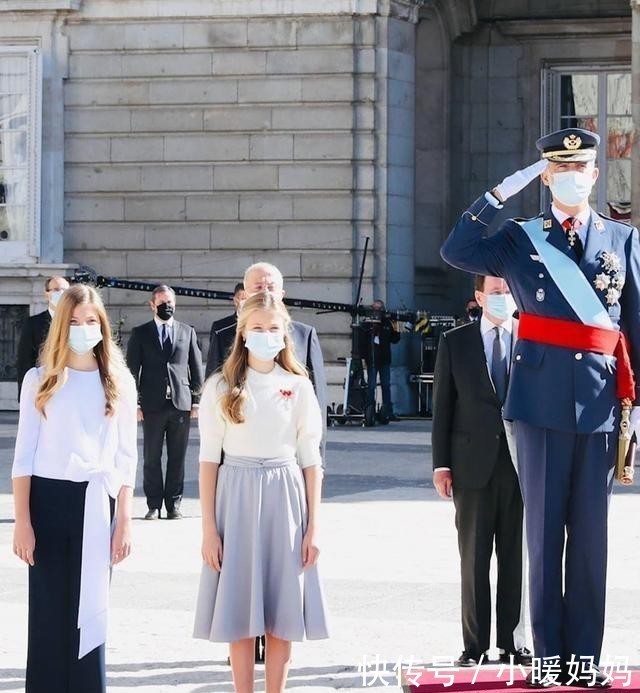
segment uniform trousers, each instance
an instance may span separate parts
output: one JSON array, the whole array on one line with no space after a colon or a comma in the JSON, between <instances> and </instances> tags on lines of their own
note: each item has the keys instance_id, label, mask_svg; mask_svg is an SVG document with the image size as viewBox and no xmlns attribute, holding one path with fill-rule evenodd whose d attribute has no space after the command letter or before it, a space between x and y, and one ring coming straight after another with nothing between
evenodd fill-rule
<instances>
[{"instance_id":1,"label":"uniform trousers","mask_svg":"<svg viewBox=\"0 0 640 693\"><path fill-rule=\"evenodd\" d=\"M25 693L104 693L106 689L104 645L97 647L82 658L78 659L80 633L77 622L80 593L81 562L85 493L88 482L75 482L33 476L31 480L30 503L31 520L35 536L34 566L29 567L28 649ZM112 513L115 505L112 499Z\"/></svg>"},{"instance_id":2,"label":"uniform trousers","mask_svg":"<svg viewBox=\"0 0 640 693\"><path fill-rule=\"evenodd\" d=\"M597 665L600 656L604 630L607 554L607 524L608 504L612 487L617 435L613 433L580 434L539 428L516 420L515 427L520 481L524 500L529 554L531 619L536 657L560 657L560 662L568 662L573 657L592 658Z\"/></svg>"},{"instance_id":3,"label":"uniform trousers","mask_svg":"<svg viewBox=\"0 0 640 693\"><path fill-rule=\"evenodd\" d=\"M488 483L480 489L453 488L453 498L456 511L456 524L461 565L461 591L463 640L465 651L477 659L490 648L491 610L490 563L495 545L497 561L496 625L496 646L509 654L525 643L513 641L521 619L523 566L522 533L523 505L516 472L508 452L506 441L503 435L498 459Z\"/></svg>"},{"instance_id":4,"label":"uniform trousers","mask_svg":"<svg viewBox=\"0 0 640 693\"><path fill-rule=\"evenodd\" d=\"M170 400L166 400L165 406L159 411L143 411L144 416L143 427L144 437L143 454L144 458L143 473L143 487L149 509L161 509L164 500L166 510L170 512L179 508L183 493L184 481L184 468L190 429L190 412L177 409ZM163 481L162 456L165 439L167 446L167 455L166 476Z\"/></svg>"}]
</instances>

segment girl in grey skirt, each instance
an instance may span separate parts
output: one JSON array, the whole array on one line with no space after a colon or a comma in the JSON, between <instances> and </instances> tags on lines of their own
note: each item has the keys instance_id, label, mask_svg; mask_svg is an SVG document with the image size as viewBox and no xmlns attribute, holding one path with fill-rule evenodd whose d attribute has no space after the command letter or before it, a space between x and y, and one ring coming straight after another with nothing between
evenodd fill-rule
<instances>
[{"instance_id":1,"label":"girl in grey skirt","mask_svg":"<svg viewBox=\"0 0 640 693\"><path fill-rule=\"evenodd\" d=\"M204 562L196 609L194 636L217 642L229 642L232 673L236 691L253 692L255 636L266 634L265 676L267 693L284 690L291 653L291 641L328 638L324 596L318 574L317 519L320 502L322 474L320 448L322 433L321 412L310 381L303 366L295 358L289 332L290 317L283 303L267 292L248 298L240 312L234 344L221 372L210 377L204 387L200 404L200 496L203 519L202 557Z\"/></svg>"}]
</instances>

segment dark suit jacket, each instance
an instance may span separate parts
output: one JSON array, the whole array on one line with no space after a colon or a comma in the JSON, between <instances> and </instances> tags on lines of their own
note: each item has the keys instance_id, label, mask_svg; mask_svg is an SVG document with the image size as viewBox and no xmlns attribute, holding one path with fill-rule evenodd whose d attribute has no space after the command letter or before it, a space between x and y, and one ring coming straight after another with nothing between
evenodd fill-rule
<instances>
[{"instance_id":1,"label":"dark suit jacket","mask_svg":"<svg viewBox=\"0 0 640 693\"><path fill-rule=\"evenodd\" d=\"M377 369L378 367L391 364L391 345L399 342L401 337L400 333L394 330L390 319L384 317L381 323L373 323L371 322L363 323L360 335L360 343L359 347L360 355L365 361L367 367L375 366ZM374 340L375 335L380 340L377 345Z\"/></svg>"},{"instance_id":2,"label":"dark suit jacket","mask_svg":"<svg viewBox=\"0 0 640 693\"><path fill-rule=\"evenodd\" d=\"M220 368L232 346L236 334L237 314L235 313L213 322L210 333L209 348L205 373L205 377L209 377L214 372Z\"/></svg>"},{"instance_id":3,"label":"dark suit jacket","mask_svg":"<svg viewBox=\"0 0 640 693\"><path fill-rule=\"evenodd\" d=\"M442 334L438 349L434 374L433 418L432 439L433 467L449 467L452 472L454 488L481 488L487 484L499 457L501 440L505 435L501 406L490 379L480 329L480 320L453 329Z\"/></svg>"},{"instance_id":4,"label":"dark suit jacket","mask_svg":"<svg viewBox=\"0 0 640 693\"><path fill-rule=\"evenodd\" d=\"M20 337L17 350L17 379L19 395L21 388L22 382L27 371L37 365L40 349L47 337L51 322L51 316L48 310L29 317L25 322Z\"/></svg>"},{"instance_id":5,"label":"dark suit jacket","mask_svg":"<svg viewBox=\"0 0 640 693\"><path fill-rule=\"evenodd\" d=\"M133 329L129 341L127 351L127 363L136 381L139 395L139 403L143 411L159 411L165 406L167 384L171 390L171 401L178 410L187 411L199 401L199 395L203 382L202 356L197 343L196 331L190 326L174 320L172 353L168 362L161 347L156 322L152 320Z\"/></svg>"}]
</instances>

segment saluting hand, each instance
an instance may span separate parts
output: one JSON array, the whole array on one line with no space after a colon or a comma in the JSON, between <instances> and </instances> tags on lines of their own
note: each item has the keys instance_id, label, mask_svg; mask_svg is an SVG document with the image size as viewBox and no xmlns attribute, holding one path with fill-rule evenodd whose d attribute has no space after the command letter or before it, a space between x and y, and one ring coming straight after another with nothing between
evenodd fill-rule
<instances>
[{"instance_id":1,"label":"saluting hand","mask_svg":"<svg viewBox=\"0 0 640 693\"><path fill-rule=\"evenodd\" d=\"M446 499L451 499L452 495L452 475L450 470L439 470L434 472L433 477L433 482L436 489L441 498Z\"/></svg>"},{"instance_id":2,"label":"saluting hand","mask_svg":"<svg viewBox=\"0 0 640 693\"><path fill-rule=\"evenodd\" d=\"M303 569L307 569L307 568L317 564L319 556L320 550L316 544L315 537L315 529L308 527L303 539L302 546L302 555Z\"/></svg>"},{"instance_id":3,"label":"saluting hand","mask_svg":"<svg viewBox=\"0 0 640 693\"><path fill-rule=\"evenodd\" d=\"M16 521L14 530L13 547L13 553L30 566L34 566L35 536L31 522L20 521Z\"/></svg>"},{"instance_id":4,"label":"saluting hand","mask_svg":"<svg viewBox=\"0 0 640 693\"><path fill-rule=\"evenodd\" d=\"M204 530L203 535L201 553L204 562L217 572L220 572L223 555L223 547L221 538L217 531L213 530Z\"/></svg>"},{"instance_id":5,"label":"saluting hand","mask_svg":"<svg viewBox=\"0 0 640 693\"><path fill-rule=\"evenodd\" d=\"M491 191L500 202L504 202L509 198L520 192L524 188L533 180L539 176L547 167L548 163L547 159L542 159L527 167L508 176Z\"/></svg>"}]
</instances>

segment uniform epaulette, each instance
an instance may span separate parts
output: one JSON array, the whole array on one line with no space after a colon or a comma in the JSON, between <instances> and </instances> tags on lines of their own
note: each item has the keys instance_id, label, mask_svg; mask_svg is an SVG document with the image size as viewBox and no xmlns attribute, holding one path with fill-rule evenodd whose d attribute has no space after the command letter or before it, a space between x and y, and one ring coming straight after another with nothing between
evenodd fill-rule
<instances>
[{"instance_id":1,"label":"uniform epaulette","mask_svg":"<svg viewBox=\"0 0 640 693\"><path fill-rule=\"evenodd\" d=\"M531 221L535 219L543 217L543 213L542 213L530 218L518 217L514 217L513 220L514 221L519 223L524 222Z\"/></svg>"},{"instance_id":2,"label":"uniform epaulette","mask_svg":"<svg viewBox=\"0 0 640 693\"><path fill-rule=\"evenodd\" d=\"M633 228L633 224L625 220L619 219L614 218L608 215L598 212L598 216L604 219L627 226Z\"/></svg>"}]
</instances>

